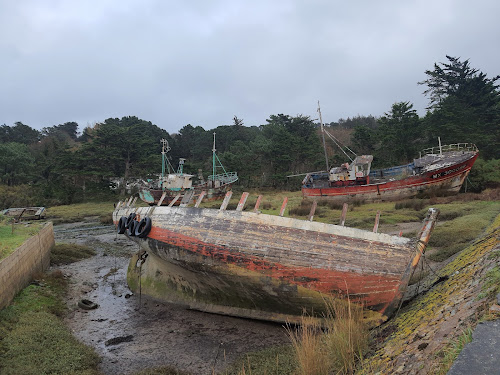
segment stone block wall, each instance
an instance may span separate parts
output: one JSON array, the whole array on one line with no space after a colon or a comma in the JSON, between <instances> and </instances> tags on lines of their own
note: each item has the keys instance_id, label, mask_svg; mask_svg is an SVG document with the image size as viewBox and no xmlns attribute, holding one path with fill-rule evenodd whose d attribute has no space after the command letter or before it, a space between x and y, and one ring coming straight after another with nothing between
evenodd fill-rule
<instances>
[{"instance_id":1,"label":"stone block wall","mask_svg":"<svg viewBox=\"0 0 500 375\"><path fill-rule=\"evenodd\" d=\"M28 239L9 256L0 261L0 309L4 308L12 301L16 294L29 284L34 274L45 271L50 266L50 250L54 243L54 236L52 223L48 221L38 234Z\"/></svg>"}]
</instances>

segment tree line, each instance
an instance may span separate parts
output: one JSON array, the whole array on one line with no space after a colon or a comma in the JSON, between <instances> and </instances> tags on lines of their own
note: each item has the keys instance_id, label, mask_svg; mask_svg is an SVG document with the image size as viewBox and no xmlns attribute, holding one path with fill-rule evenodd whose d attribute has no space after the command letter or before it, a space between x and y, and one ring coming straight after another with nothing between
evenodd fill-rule
<instances>
[{"instance_id":1,"label":"tree line","mask_svg":"<svg viewBox=\"0 0 500 375\"><path fill-rule=\"evenodd\" d=\"M107 119L79 132L77 123L71 122L44 128L40 132L20 122L0 126L0 198L0 208L11 205L58 204L110 198L109 180L113 177L134 178L156 178L161 170L161 139L167 139L171 148L168 154L174 166L179 158L186 158L185 171L195 174L200 169L207 174L211 172L213 135L215 131L217 153L227 171L236 171L240 177L239 184L245 188L261 188L300 189L300 178L291 179L286 176L324 169L325 163L319 124L308 116L277 114L271 116L261 126L245 126L242 119L234 116L231 125L222 125L210 130L189 124L172 134L152 123L134 116ZM393 104L389 111L380 117L360 116L325 124L329 132L340 135L344 143L358 154L374 154L374 168L407 163L417 156L420 149L437 145L438 135L443 143L474 142L480 150L481 159L474 167L473 179L476 191L500 182L500 95L497 83L499 76L489 78L483 73L471 67L468 60L447 56L447 62L434 64L433 69L425 72L428 79L418 83L426 87L424 93L430 100L425 117L419 117L412 104L404 101ZM335 165L346 161L345 157L337 147L328 144L329 164Z\"/></svg>"}]
</instances>

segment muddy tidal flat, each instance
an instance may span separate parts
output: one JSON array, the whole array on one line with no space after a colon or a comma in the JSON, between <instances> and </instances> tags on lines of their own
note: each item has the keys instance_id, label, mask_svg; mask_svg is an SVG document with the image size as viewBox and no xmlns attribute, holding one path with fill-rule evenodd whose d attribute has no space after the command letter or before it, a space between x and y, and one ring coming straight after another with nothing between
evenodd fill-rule
<instances>
[{"instance_id":1,"label":"muddy tidal flat","mask_svg":"<svg viewBox=\"0 0 500 375\"><path fill-rule=\"evenodd\" d=\"M168 365L195 374L211 374L219 372L245 353L289 342L285 329L279 324L222 316L189 310L182 306L158 301L143 295L132 294L126 284L126 273L130 256L138 250L138 246L122 235L117 236L113 226L89 222L58 225L54 227L56 242L81 244L92 247L97 253L94 257L68 265L55 267L63 272L70 281L67 303L70 311L65 320L75 336L84 343L94 348L102 359L100 370L105 374L126 374L144 369ZM87 299L98 304L98 308L88 311L77 306L81 299Z\"/></svg>"}]
</instances>

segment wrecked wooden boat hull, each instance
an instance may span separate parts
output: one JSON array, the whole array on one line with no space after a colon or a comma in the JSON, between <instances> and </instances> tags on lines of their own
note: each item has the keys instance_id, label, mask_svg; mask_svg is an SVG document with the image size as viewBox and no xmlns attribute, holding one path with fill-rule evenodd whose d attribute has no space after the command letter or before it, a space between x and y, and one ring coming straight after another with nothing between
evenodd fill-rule
<instances>
[{"instance_id":1,"label":"wrecked wooden boat hull","mask_svg":"<svg viewBox=\"0 0 500 375\"><path fill-rule=\"evenodd\" d=\"M243 211L158 206L137 208L120 207L112 213L115 224L132 213L151 219L151 231L143 238L128 236L142 247L129 266L128 279L130 288L164 300L184 304L191 308L214 313L275 321L298 321L305 312L321 318L326 312L325 299L348 299L364 306L367 320L378 323L384 321L397 309L409 280L424 250L438 214L437 210L431 209L425 219L419 241L395 236L329 224Z\"/></svg>"},{"instance_id":2,"label":"wrecked wooden boat hull","mask_svg":"<svg viewBox=\"0 0 500 375\"><path fill-rule=\"evenodd\" d=\"M464 144L463 150L459 148L455 151L427 155L407 165L371 171L366 181L370 183L360 183L354 180L351 185L341 186L329 186L332 184L324 181L328 179L326 172L322 174L319 173L308 175L305 181L309 178L315 182L309 183L303 183L302 192L304 198L333 200L340 201L358 200L369 201L390 201L413 197L419 194L429 194L438 193L451 194L459 192L479 154L475 145ZM418 173L418 161L424 161ZM431 160L426 164L426 158Z\"/></svg>"},{"instance_id":3,"label":"wrecked wooden boat hull","mask_svg":"<svg viewBox=\"0 0 500 375\"><path fill-rule=\"evenodd\" d=\"M19 207L17 208L10 208L0 211L0 214L10 217L14 217L16 220L27 219L34 219L39 220L45 218L46 211L44 207Z\"/></svg>"}]
</instances>

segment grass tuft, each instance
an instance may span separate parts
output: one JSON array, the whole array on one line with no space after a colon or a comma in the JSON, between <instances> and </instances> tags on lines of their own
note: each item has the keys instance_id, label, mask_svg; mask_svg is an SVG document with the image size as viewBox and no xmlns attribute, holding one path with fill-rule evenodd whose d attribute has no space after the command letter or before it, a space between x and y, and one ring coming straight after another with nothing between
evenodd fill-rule
<instances>
[{"instance_id":1,"label":"grass tuft","mask_svg":"<svg viewBox=\"0 0 500 375\"><path fill-rule=\"evenodd\" d=\"M320 327L318 320L303 315L301 324L295 329L288 327L288 331L298 364L298 374L305 375L318 375L335 373L340 374L351 374L355 372L357 363L361 361L369 345L369 329L363 321L363 307L343 300L330 300L326 302L328 312L325 327Z\"/></svg>"},{"instance_id":2,"label":"grass tuft","mask_svg":"<svg viewBox=\"0 0 500 375\"><path fill-rule=\"evenodd\" d=\"M450 342L446 348L442 352L438 353L438 356L442 356L441 364L439 370L437 371L437 375L445 375L448 371L453 363L468 342L469 344L472 340L473 331L471 327L467 327L457 339Z\"/></svg>"},{"instance_id":3,"label":"grass tuft","mask_svg":"<svg viewBox=\"0 0 500 375\"><path fill-rule=\"evenodd\" d=\"M55 245L51 250L51 264L60 265L64 264L68 264L84 259L94 256L97 253L93 249L87 246L74 244L69 244L61 243Z\"/></svg>"}]
</instances>

